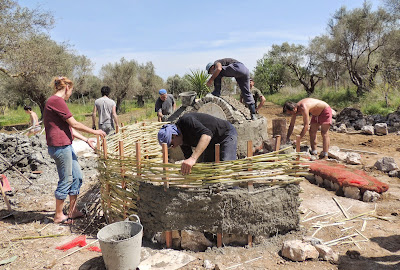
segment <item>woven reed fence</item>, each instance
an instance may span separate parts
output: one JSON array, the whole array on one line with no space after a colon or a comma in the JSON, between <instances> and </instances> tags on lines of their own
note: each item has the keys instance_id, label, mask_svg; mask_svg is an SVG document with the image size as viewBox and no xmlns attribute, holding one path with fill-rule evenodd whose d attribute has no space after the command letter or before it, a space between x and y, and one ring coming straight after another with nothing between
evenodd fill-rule
<instances>
[{"instance_id":1,"label":"woven reed fence","mask_svg":"<svg viewBox=\"0 0 400 270\"><path fill-rule=\"evenodd\" d=\"M183 176L180 172L181 164L168 164L162 149L157 140L157 134L163 123L153 122L147 123L138 123L121 128L117 134L108 136L99 144L100 154L99 165L102 205L105 216L109 222L121 220L137 211L138 190L140 182L152 183L154 185L163 185L167 188L172 187L181 188L204 189L212 185L222 185L229 187L245 182L255 184L274 186L278 185L283 186L295 183L299 183L308 172L308 166L300 164L299 153L285 153L288 148L269 153L232 161L222 161L218 163L197 163L192 169L191 174ZM165 146L164 151L167 151Z\"/></svg>"}]
</instances>

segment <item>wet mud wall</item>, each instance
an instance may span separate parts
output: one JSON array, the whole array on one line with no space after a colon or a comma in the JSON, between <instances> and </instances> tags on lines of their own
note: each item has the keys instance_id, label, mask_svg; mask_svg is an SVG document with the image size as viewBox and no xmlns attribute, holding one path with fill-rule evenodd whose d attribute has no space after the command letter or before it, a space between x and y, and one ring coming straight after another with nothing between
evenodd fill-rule
<instances>
[{"instance_id":1,"label":"wet mud wall","mask_svg":"<svg viewBox=\"0 0 400 270\"><path fill-rule=\"evenodd\" d=\"M138 213L147 236L157 232L169 230L190 230L216 233L220 232L244 235L250 234L254 236L282 233L299 228L299 219L298 208L300 204L299 199L300 187L296 184L292 184L282 187L257 186L252 193L246 188L231 188L223 190L214 189L204 190L198 190L172 187L166 190L162 187L146 183L141 183L139 189Z\"/></svg>"}]
</instances>

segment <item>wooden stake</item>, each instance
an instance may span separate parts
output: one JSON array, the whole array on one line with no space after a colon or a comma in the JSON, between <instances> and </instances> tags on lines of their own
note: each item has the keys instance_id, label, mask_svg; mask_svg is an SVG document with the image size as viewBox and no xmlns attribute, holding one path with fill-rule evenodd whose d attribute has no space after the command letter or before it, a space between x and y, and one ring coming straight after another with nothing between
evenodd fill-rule
<instances>
[{"instance_id":1,"label":"wooden stake","mask_svg":"<svg viewBox=\"0 0 400 270\"><path fill-rule=\"evenodd\" d=\"M140 142L136 142L136 153L137 169L137 174L138 176L141 175L141 146Z\"/></svg>"},{"instance_id":2,"label":"wooden stake","mask_svg":"<svg viewBox=\"0 0 400 270\"><path fill-rule=\"evenodd\" d=\"M97 138L96 146L96 148L99 152L100 150L100 135L97 135L96 140Z\"/></svg>"},{"instance_id":3,"label":"wooden stake","mask_svg":"<svg viewBox=\"0 0 400 270\"><path fill-rule=\"evenodd\" d=\"M218 249L220 247L222 247L222 233L217 233L217 245Z\"/></svg>"},{"instance_id":4,"label":"wooden stake","mask_svg":"<svg viewBox=\"0 0 400 270\"><path fill-rule=\"evenodd\" d=\"M215 163L220 163L220 144L215 144ZM222 233L217 233L217 247L222 247Z\"/></svg>"},{"instance_id":5,"label":"wooden stake","mask_svg":"<svg viewBox=\"0 0 400 270\"><path fill-rule=\"evenodd\" d=\"M165 231L166 242L166 246L167 248L171 248L172 246L172 231Z\"/></svg>"},{"instance_id":6,"label":"wooden stake","mask_svg":"<svg viewBox=\"0 0 400 270\"><path fill-rule=\"evenodd\" d=\"M252 247L252 235L249 234L248 237L248 246L251 247Z\"/></svg>"},{"instance_id":7,"label":"wooden stake","mask_svg":"<svg viewBox=\"0 0 400 270\"><path fill-rule=\"evenodd\" d=\"M102 140L103 142L103 148L104 158L107 159L107 153L108 155L107 150L107 145L105 137L104 136Z\"/></svg>"},{"instance_id":8,"label":"wooden stake","mask_svg":"<svg viewBox=\"0 0 400 270\"><path fill-rule=\"evenodd\" d=\"M116 133L119 133L119 126L117 124L116 129Z\"/></svg>"},{"instance_id":9,"label":"wooden stake","mask_svg":"<svg viewBox=\"0 0 400 270\"><path fill-rule=\"evenodd\" d=\"M123 145L123 141L119 141L119 153L121 164L121 177L122 179L121 184L121 188L125 190L126 190L125 172L125 170L124 165L122 161L124 158L124 152ZM127 208L127 202L124 198L123 203L123 212L124 219L128 217Z\"/></svg>"},{"instance_id":10,"label":"wooden stake","mask_svg":"<svg viewBox=\"0 0 400 270\"><path fill-rule=\"evenodd\" d=\"M124 159L124 152L123 145L123 141L119 141L119 156L121 161ZM123 179L125 176L125 171L123 163L121 162L121 175Z\"/></svg>"},{"instance_id":11,"label":"wooden stake","mask_svg":"<svg viewBox=\"0 0 400 270\"><path fill-rule=\"evenodd\" d=\"M108 215L109 214L111 210L111 188L109 183L106 183L106 194L108 195L107 202L107 207L106 211ZM107 146L105 137L103 137L102 140L103 149L104 159L107 159ZM114 221L109 217L108 216L108 221L110 222Z\"/></svg>"},{"instance_id":12,"label":"wooden stake","mask_svg":"<svg viewBox=\"0 0 400 270\"><path fill-rule=\"evenodd\" d=\"M162 145L163 159L163 163L166 164L168 163L168 147L166 143L163 143ZM164 183L164 190L167 190L169 187L168 179L167 174L168 168L166 167L163 168L164 174L165 176L163 177Z\"/></svg>"},{"instance_id":13,"label":"wooden stake","mask_svg":"<svg viewBox=\"0 0 400 270\"><path fill-rule=\"evenodd\" d=\"M247 157L252 157L253 155L253 141L247 141ZM254 190L254 184L253 186L254 181L248 181L247 184L247 189L249 192L253 192ZM247 234L247 243L249 246L250 248L253 244L253 236L249 234L248 236ZM250 167L246 170L251 171L254 169ZM250 165L251 167L251 164Z\"/></svg>"},{"instance_id":14,"label":"wooden stake","mask_svg":"<svg viewBox=\"0 0 400 270\"><path fill-rule=\"evenodd\" d=\"M252 141L247 141L247 157L252 157L253 155L253 146ZM248 187L248 191L250 192L254 191L254 189L253 182L255 181L248 181L247 183ZM249 166L251 166L246 170L251 171L252 171L251 164L250 162Z\"/></svg>"},{"instance_id":15,"label":"wooden stake","mask_svg":"<svg viewBox=\"0 0 400 270\"><path fill-rule=\"evenodd\" d=\"M280 149L281 141L281 137L280 135L276 135L275 140L275 151L279 151Z\"/></svg>"},{"instance_id":16,"label":"wooden stake","mask_svg":"<svg viewBox=\"0 0 400 270\"><path fill-rule=\"evenodd\" d=\"M300 135L297 135L296 138L296 152L300 152L300 147L301 139ZM300 156L298 156L297 159L298 161L300 158Z\"/></svg>"},{"instance_id":17,"label":"wooden stake","mask_svg":"<svg viewBox=\"0 0 400 270\"><path fill-rule=\"evenodd\" d=\"M215 163L220 163L220 144L215 144Z\"/></svg>"}]
</instances>

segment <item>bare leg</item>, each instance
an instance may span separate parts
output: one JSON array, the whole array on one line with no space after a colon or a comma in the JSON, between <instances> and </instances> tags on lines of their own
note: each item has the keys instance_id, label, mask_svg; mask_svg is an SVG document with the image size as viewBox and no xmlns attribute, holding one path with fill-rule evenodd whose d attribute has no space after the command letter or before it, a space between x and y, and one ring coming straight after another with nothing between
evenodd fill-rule
<instances>
[{"instance_id":1,"label":"bare leg","mask_svg":"<svg viewBox=\"0 0 400 270\"><path fill-rule=\"evenodd\" d=\"M63 210L63 208L64 200L62 200L56 199L56 210L54 218L54 223L59 223L68 218L68 217L64 215Z\"/></svg>"},{"instance_id":2,"label":"bare leg","mask_svg":"<svg viewBox=\"0 0 400 270\"><path fill-rule=\"evenodd\" d=\"M319 126L319 124L317 123L311 123L310 126L309 134L310 136L310 142L312 151L316 151L317 141L317 133Z\"/></svg>"},{"instance_id":3,"label":"bare leg","mask_svg":"<svg viewBox=\"0 0 400 270\"><path fill-rule=\"evenodd\" d=\"M328 153L330 144L330 140L329 133L330 124L323 124L321 127L321 135L323 139L323 151L326 153Z\"/></svg>"},{"instance_id":4,"label":"bare leg","mask_svg":"<svg viewBox=\"0 0 400 270\"><path fill-rule=\"evenodd\" d=\"M79 211L76 207L77 197L77 195L69 195L70 203L70 205L68 217L73 218L75 218L83 216L83 213Z\"/></svg>"}]
</instances>

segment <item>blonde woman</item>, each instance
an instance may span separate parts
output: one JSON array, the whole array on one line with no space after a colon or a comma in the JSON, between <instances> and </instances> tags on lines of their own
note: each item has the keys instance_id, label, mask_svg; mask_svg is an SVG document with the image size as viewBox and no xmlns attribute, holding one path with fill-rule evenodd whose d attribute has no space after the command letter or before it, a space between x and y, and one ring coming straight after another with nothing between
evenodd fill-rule
<instances>
[{"instance_id":1,"label":"blonde woman","mask_svg":"<svg viewBox=\"0 0 400 270\"><path fill-rule=\"evenodd\" d=\"M86 142L94 149L93 141L80 134L77 130L96 135L106 136L105 132L101 130L94 130L75 120L66 103L73 91L73 82L66 77L56 77L52 80L51 85L54 90L54 94L47 100L44 110L44 123L49 154L55 161L59 177L58 185L55 191L56 205L56 209L54 219L54 223L67 224L72 224L74 218L84 216L76 207L76 203L82 182L82 172L75 153L72 147L72 142L75 137ZM63 213L64 200L69 196L70 204L69 212L67 216Z\"/></svg>"}]
</instances>

